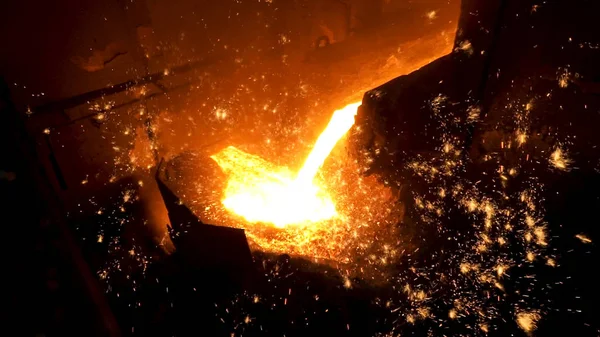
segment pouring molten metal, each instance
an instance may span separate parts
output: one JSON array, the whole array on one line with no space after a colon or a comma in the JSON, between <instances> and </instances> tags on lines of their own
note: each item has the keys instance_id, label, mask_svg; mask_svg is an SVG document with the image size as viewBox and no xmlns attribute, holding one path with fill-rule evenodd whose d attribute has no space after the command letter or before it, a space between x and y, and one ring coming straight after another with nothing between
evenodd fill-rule
<instances>
[{"instance_id":1,"label":"pouring molten metal","mask_svg":"<svg viewBox=\"0 0 600 337\"><path fill-rule=\"evenodd\" d=\"M290 225L299 226L330 219L337 215L335 205L328 193L314 179L319 170L337 143L348 131L353 125L359 103L353 103L339 110L335 111L328 125L318 139L300 171L296 175L285 167L279 167L257 156L246 153L232 146L210 157L230 176L224 194L223 205L230 211L242 217L250 223L269 223L279 228L283 228Z\"/></svg>"}]
</instances>

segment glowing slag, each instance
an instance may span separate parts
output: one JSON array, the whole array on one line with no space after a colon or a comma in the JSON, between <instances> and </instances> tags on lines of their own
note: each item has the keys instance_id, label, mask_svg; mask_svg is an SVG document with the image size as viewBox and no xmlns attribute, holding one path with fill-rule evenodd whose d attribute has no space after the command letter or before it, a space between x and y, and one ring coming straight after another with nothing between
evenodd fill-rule
<instances>
[{"instance_id":1,"label":"glowing slag","mask_svg":"<svg viewBox=\"0 0 600 337\"><path fill-rule=\"evenodd\" d=\"M211 157L228 175L228 181L224 194L223 205L230 211L242 217L250 223L268 223L280 228L292 225L303 225L331 219L337 215L335 204L327 192L322 187L315 183L315 176L337 143L348 131L353 125L359 103L354 103L335 111L329 123L317 140L303 166L297 174L284 167L279 167L259 157L242 151L232 146L228 147Z\"/></svg>"}]
</instances>

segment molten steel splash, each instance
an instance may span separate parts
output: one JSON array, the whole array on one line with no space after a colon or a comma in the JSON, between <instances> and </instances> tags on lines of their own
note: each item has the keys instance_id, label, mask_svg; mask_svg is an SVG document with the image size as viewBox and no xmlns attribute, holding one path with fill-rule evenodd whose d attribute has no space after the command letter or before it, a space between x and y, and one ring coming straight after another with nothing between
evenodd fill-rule
<instances>
[{"instance_id":1,"label":"molten steel splash","mask_svg":"<svg viewBox=\"0 0 600 337\"><path fill-rule=\"evenodd\" d=\"M257 156L249 154L231 146L210 157L229 175L223 204L228 210L242 217L250 223L269 223L281 228L291 225L302 225L330 219L337 215L334 203L329 195L320 185L315 182L315 176L337 143L348 131L352 127L359 103L353 103L335 112L325 130L319 137L303 166L295 177L290 170L284 167L279 167Z\"/></svg>"}]
</instances>

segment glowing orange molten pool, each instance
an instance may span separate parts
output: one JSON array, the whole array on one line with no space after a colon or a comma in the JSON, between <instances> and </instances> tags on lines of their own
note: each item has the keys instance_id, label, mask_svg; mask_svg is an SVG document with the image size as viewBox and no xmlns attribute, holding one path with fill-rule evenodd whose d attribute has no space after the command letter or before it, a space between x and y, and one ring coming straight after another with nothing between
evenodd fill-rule
<instances>
[{"instance_id":1,"label":"glowing orange molten pool","mask_svg":"<svg viewBox=\"0 0 600 337\"><path fill-rule=\"evenodd\" d=\"M250 223L269 223L281 228L291 225L297 225L308 224L333 218L337 215L335 204L327 192L314 179L320 168L337 143L348 131L352 127L359 103L353 103L339 110L335 111L328 125L318 139L300 171L296 175L285 167L279 167L257 156L249 154L231 146L210 157L230 176L224 194L223 205L230 211L242 217Z\"/></svg>"}]
</instances>

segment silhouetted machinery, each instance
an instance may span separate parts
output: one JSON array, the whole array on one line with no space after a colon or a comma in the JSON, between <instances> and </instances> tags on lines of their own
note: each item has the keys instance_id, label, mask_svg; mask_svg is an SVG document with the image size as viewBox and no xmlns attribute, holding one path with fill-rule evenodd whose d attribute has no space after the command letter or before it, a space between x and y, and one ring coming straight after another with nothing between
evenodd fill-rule
<instances>
[{"instance_id":1,"label":"silhouetted machinery","mask_svg":"<svg viewBox=\"0 0 600 337\"><path fill-rule=\"evenodd\" d=\"M176 253L184 266L188 269L187 272L204 279L209 279L220 288L225 287L239 288L241 286L249 286L252 275L252 258L250 249L243 229L211 225L202 223L199 219L171 190L168 186L168 182L162 181L166 177L161 175L162 162L157 169L156 179L163 199L167 209L170 222L170 231L171 238L176 248Z\"/></svg>"},{"instance_id":2,"label":"silhouetted machinery","mask_svg":"<svg viewBox=\"0 0 600 337\"><path fill-rule=\"evenodd\" d=\"M355 135L361 150L372 154L375 159L371 165L372 172L398 172L392 167L402 167L403 158L410 158L417 154L424 155L435 150L440 144L440 137L450 135L455 138L453 143L460 142L467 142L472 130L463 129L455 126L452 130L436 128L436 120L458 118L464 122L468 116L467 112L471 109L479 109L488 76L496 32L495 26L500 18L499 11L503 0L481 1L463 1L454 51L447 55L410 74L399 77L365 94L357 118L357 124L362 131ZM457 123L456 125L467 125L467 123ZM426 109L431 106L436 110Z\"/></svg>"},{"instance_id":3,"label":"silhouetted machinery","mask_svg":"<svg viewBox=\"0 0 600 337\"><path fill-rule=\"evenodd\" d=\"M397 189L408 212L405 225L418 218L416 197L423 196L422 201L428 202L441 195L437 186L427 181L430 172L421 175L410 167L413 161L429 163L441 159L443 164L445 150L462 162L459 172L461 182L468 180L491 195L505 198L512 206L520 201L509 197L529 188L542 185L538 197L554 247L576 247L574 237L581 232L597 237L598 188L600 180L600 138L596 127L600 122L600 92L598 82L600 78L600 31L596 15L600 9L599 1L463 0L460 21L453 52L408 75L401 76L366 93L356 118L356 125L352 137L358 156L369 166L369 170ZM470 230L463 225L472 221L457 214L444 214L443 237L427 233L419 226L413 226L416 240L427 242L428 255L452 236L459 237ZM545 316L545 326L536 331L539 335L561 335L562 328L585 330L586 323L573 323L578 319L564 314L571 309L555 309L556 314ZM582 267L575 276L583 294L598 292ZM570 278L585 257L565 254L566 280ZM567 149L571 166L552 164L552 155L562 148ZM504 181L501 175L507 168L515 168L514 175ZM591 308L597 304L591 300L579 305ZM556 301L558 307L571 305ZM590 314L581 319L593 321ZM593 255L586 250L591 262Z\"/></svg>"},{"instance_id":4,"label":"silhouetted machinery","mask_svg":"<svg viewBox=\"0 0 600 337\"><path fill-rule=\"evenodd\" d=\"M546 2L514 0L463 0L460 19L453 52L408 75L399 77L365 94L356 120L361 132L354 134L359 156L370 156L370 172L382 174L393 184L406 186L411 184L412 178L405 168L409 157L426 160L436 155L444 143L450 144L473 162L485 160L486 155L500 150L504 140L512 138L520 126L516 125L512 112L518 109L527 110L528 128L530 134L535 136L549 130L556 132L552 138L532 139L527 146L532 146L531 157L546 162L548 151L558 139L567 139L576 131L583 147L576 152L583 157L598 158L597 141L587 126L583 115L561 113L562 107L584 100L588 108L597 101L595 96L583 93L573 82L578 78L598 78L598 67L591 61L599 57L597 29L592 16L588 15L598 9L598 2L584 1L575 6L567 1ZM586 117L597 119L597 115Z\"/></svg>"}]
</instances>

